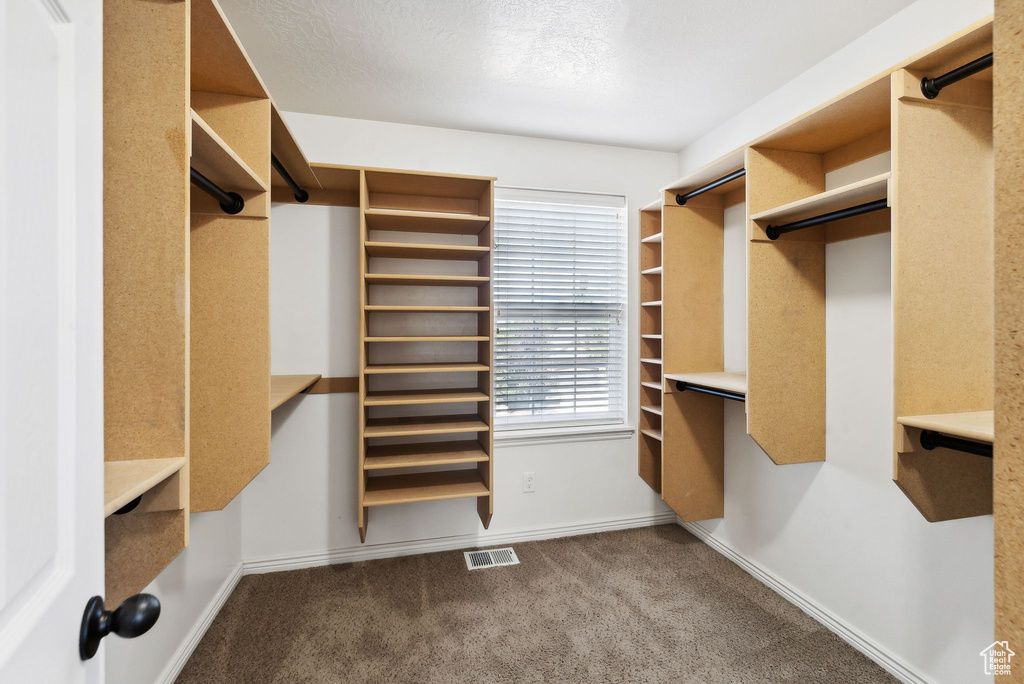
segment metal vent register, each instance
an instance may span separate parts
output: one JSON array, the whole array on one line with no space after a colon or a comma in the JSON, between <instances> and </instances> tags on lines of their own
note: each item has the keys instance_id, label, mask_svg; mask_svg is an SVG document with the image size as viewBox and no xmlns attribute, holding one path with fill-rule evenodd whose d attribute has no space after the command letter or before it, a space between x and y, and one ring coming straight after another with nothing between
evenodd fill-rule
<instances>
[{"instance_id":1,"label":"metal vent register","mask_svg":"<svg viewBox=\"0 0 1024 684\"><path fill-rule=\"evenodd\" d=\"M519 561L513 549L510 547L506 548L478 551L464 552L467 568L470 570L482 569L494 567L518 565Z\"/></svg>"}]
</instances>

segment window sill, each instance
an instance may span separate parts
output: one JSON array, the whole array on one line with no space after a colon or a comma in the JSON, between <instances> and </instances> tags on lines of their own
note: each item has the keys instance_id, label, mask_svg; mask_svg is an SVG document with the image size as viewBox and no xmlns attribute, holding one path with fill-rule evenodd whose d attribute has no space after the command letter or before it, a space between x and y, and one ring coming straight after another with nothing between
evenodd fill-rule
<instances>
[{"instance_id":1,"label":"window sill","mask_svg":"<svg viewBox=\"0 0 1024 684\"><path fill-rule=\"evenodd\" d=\"M496 446L527 446L537 444L615 440L632 438L636 431L635 427L624 425L594 425L596 426L543 428L523 430L494 430L494 441Z\"/></svg>"}]
</instances>

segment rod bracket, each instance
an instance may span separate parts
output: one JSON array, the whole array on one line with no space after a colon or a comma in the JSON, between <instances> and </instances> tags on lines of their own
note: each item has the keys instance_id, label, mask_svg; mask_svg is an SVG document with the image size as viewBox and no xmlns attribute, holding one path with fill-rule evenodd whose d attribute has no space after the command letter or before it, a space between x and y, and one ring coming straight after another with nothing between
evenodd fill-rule
<instances>
[{"instance_id":1,"label":"rod bracket","mask_svg":"<svg viewBox=\"0 0 1024 684\"><path fill-rule=\"evenodd\" d=\"M676 200L677 205L683 206L686 202L686 197L682 194L677 193L675 197L675 202Z\"/></svg>"},{"instance_id":2,"label":"rod bracket","mask_svg":"<svg viewBox=\"0 0 1024 684\"><path fill-rule=\"evenodd\" d=\"M230 203L220 202L220 206L224 212L231 215L235 215L241 212L244 208L244 200L238 193L232 192L228 192L227 195L232 200Z\"/></svg>"}]
</instances>

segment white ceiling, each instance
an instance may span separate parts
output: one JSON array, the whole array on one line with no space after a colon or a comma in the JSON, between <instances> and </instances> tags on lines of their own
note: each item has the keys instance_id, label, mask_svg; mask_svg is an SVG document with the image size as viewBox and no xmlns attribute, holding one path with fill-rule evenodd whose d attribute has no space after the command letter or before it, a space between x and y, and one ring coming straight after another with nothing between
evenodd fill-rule
<instances>
[{"instance_id":1,"label":"white ceiling","mask_svg":"<svg viewBox=\"0 0 1024 684\"><path fill-rule=\"evenodd\" d=\"M221 0L222 6L280 107L288 111L676 151L909 5L913 0L859 0L852 2L816 0L388 0Z\"/></svg>"}]
</instances>

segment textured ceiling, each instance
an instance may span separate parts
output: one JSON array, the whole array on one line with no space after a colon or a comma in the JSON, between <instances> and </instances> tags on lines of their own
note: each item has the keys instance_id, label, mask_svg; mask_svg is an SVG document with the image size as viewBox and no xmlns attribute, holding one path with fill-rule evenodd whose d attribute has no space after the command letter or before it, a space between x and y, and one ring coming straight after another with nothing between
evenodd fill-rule
<instances>
[{"instance_id":1,"label":"textured ceiling","mask_svg":"<svg viewBox=\"0 0 1024 684\"><path fill-rule=\"evenodd\" d=\"M676 151L910 4L913 0L859 0L852 2L813 0L378 0L221 0L222 6L282 110L356 118Z\"/></svg>"}]
</instances>

